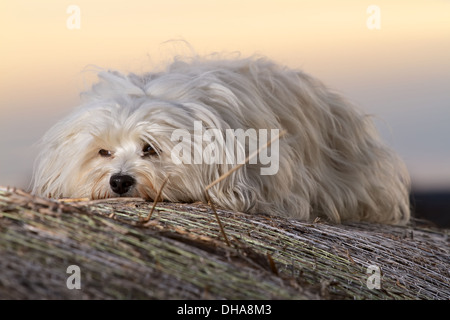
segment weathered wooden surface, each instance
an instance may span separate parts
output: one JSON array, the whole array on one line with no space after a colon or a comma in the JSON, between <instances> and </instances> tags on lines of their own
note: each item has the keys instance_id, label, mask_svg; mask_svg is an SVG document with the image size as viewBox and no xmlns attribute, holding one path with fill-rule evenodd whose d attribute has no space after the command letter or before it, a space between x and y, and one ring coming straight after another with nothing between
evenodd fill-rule
<instances>
[{"instance_id":1,"label":"weathered wooden surface","mask_svg":"<svg viewBox=\"0 0 450 320\"><path fill-rule=\"evenodd\" d=\"M150 221L141 222L149 213L153 203L134 199L65 203L34 197L22 191L0 188L0 298L59 299L257 299L450 299L449 249L448 230L413 227L397 227L358 223L334 225L319 222L309 223L259 215L255 216L218 210L218 214L231 245L225 243L216 219L209 206L202 204L186 204L158 203ZM69 265L79 265L81 273L81 289L68 290L65 282L70 275L66 271ZM381 289L369 289L367 268L373 264L381 269Z\"/></svg>"}]
</instances>

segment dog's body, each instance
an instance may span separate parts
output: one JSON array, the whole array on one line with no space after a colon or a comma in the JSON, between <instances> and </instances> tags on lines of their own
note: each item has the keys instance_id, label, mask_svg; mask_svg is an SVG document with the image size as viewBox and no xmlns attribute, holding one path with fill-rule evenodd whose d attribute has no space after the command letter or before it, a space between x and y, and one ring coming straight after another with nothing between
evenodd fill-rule
<instances>
[{"instance_id":1,"label":"dog's body","mask_svg":"<svg viewBox=\"0 0 450 320\"><path fill-rule=\"evenodd\" d=\"M197 58L189 62L176 61L164 72L124 76L115 72L100 72L101 81L87 96L87 101L70 116L57 124L43 137L41 151L34 171L33 192L38 195L54 197L78 197L101 198L123 196L135 196L154 199L164 180L170 177L161 194L165 200L177 202L205 201L205 187L232 168L236 164L212 163L175 164L172 152L180 142L171 140L174 130L181 129L193 132L194 122L202 121L203 129L216 128L223 132L228 129L273 129L286 130L286 135L279 140L278 171L270 175L261 175L262 163L248 164L211 188L209 193L216 204L229 209L252 213L262 212L305 220L322 217L330 221L359 220L393 224L405 224L410 216L408 196L409 179L406 169L398 156L381 142L370 118L316 80L301 72L281 67L265 59L210 60ZM221 145L215 152L225 154L228 145ZM200 141L204 148L212 141ZM242 148L248 150L249 139Z\"/></svg>"}]
</instances>

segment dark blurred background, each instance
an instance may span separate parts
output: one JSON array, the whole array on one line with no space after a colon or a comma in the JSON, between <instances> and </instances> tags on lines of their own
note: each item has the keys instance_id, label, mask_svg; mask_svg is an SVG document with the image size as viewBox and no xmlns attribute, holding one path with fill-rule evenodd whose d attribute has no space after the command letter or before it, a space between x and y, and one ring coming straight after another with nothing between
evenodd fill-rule
<instances>
[{"instance_id":1,"label":"dark blurred background","mask_svg":"<svg viewBox=\"0 0 450 320\"><path fill-rule=\"evenodd\" d=\"M445 228L450 228L450 190L435 190L433 191L412 191L410 197L413 217L430 221L434 226Z\"/></svg>"}]
</instances>

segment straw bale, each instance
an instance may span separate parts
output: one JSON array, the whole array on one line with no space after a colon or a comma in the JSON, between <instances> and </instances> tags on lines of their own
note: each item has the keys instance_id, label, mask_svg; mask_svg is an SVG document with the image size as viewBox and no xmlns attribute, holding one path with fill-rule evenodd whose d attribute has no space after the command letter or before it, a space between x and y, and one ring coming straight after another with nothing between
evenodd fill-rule
<instances>
[{"instance_id":1,"label":"straw bale","mask_svg":"<svg viewBox=\"0 0 450 320\"><path fill-rule=\"evenodd\" d=\"M57 201L35 197L21 190L0 188L0 298L7 299L450 299L449 249L448 230L432 228L413 223L405 227L398 227L365 223L352 223L333 225L319 221L303 222L285 218L246 214L217 209L217 215L223 227L221 231L218 221L210 206L201 203L187 204L157 202L151 219L147 219L154 203L138 199L125 198L90 201ZM68 289L66 281L72 275L66 271L71 264L80 267L81 289ZM368 284L374 265L380 272L380 288L371 288ZM229 242L225 242L223 231Z\"/></svg>"}]
</instances>

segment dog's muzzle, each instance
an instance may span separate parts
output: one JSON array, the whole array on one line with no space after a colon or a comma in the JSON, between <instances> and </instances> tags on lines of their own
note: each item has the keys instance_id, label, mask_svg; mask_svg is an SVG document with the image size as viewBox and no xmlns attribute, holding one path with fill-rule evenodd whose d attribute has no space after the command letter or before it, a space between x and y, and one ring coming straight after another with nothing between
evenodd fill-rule
<instances>
[{"instance_id":1,"label":"dog's muzzle","mask_svg":"<svg viewBox=\"0 0 450 320\"><path fill-rule=\"evenodd\" d=\"M112 175L109 182L111 187L112 191L120 195L127 193L130 189L136 182L136 180L132 177L129 175L116 174Z\"/></svg>"}]
</instances>

